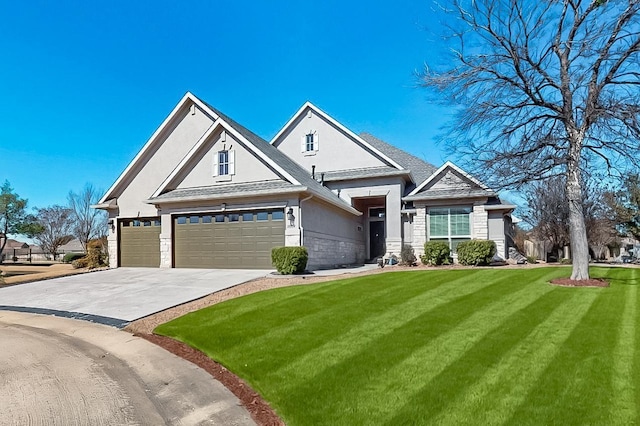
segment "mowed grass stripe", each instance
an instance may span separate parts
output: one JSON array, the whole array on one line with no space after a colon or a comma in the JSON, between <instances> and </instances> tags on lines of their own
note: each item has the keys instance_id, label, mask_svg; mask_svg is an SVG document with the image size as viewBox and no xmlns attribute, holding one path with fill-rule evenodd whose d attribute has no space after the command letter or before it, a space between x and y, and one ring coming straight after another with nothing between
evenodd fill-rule
<instances>
[{"instance_id":1,"label":"mowed grass stripe","mask_svg":"<svg viewBox=\"0 0 640 426\"><path fill-rule=\"evenodd\" d=\"M432 424L470 425L485 424L504 424L523 401L527 393L557 353L558 349L569 336L572 331L580 322L597 296L596 292L582 292L571 289L558 290L571 293L568 299L560 305L511 350L502 356L499 363L486 370L481 378L471 385L459 396L446 404L439 416L433 419Z\"/></svg>"},{"instance_id":2,"label":"mowed grass stripe","mask_svg":"<svg viewBox=\"0 0 640 426\"><path fill-rule=\"evenodd\" d=\"M452 361L466 352L471 344L497 325L506 316L518 311L553 289L547 286L531 289L515 283L512 276L504 276L496 271L484 271L485 277L494 276L495 283L480 292L461 297L421 315L415 319L401 324L391 332L362 347L356 355L304 381L301 386L283 388L278 394L276 400L286 405L296 405L296 411L305 414L301 417L293 419L294 424L316 424L323 422L330 424L351 424L359 418L368 418L380 424L389 413L388 406L401 406ZM330 393L328 389L339 380L342 385ZM535 274L545 276L551 272L541 270ZM396 346L395 341L405 342ZM286 407L284 411L291 411L291 407Z\"/></svg>"},{"instance_id":3,"label":"mowed grass stripe","mask_svg":"<svg viewBox=\"0 0 640 426\"><path fill-rule=\"evenodd\" d=\"M582 320L559 349L557 354L531 389L523 402L510 419L508 423L521 425L532 424L620 424L617 414L610 411L614 397L612 381L613 353L618 340L619 330L625 303L622 288L618 286L610 289L572 289L576 291L588 291L599 292L598 296Z\"/></svg>"},{"instance_id":4,"label":"mowed grass stripe","mask_svg":"<svg viewBox=\"0 0 640 426\"><path fill-rule=\"evenodd\" d=\"M548 286L539 286L547 291L540 291L532 285L529 289L534 297L517 303L502 312L506 314L493 321L479 339L465 338L464 351L459 357L454 357L445 368L429 381L421 383L420 388L409 397L401 400L397 410L384 424L390 425L409 424L415 421L421 424L427 423L445 408L448 402L456 397L483 376L487 370L498 363L504 354L508 352L527 336L559 306L571 298L571 294ZM491 320L491 312L482 312Z\"/></svg>"},{"instance_id":5,"label":"mowed grass stripe","mask_svg":"<svg viewBox=\"0 0 640 426\"><path fill-rule=\"evenodd\" d=\"M425 313L437 308L456 299L482 290L488 285L490 281L478 279L468 282L466 277L451 281L444 285L446 276L428 276L439 279L426 281L439 283L429 291L410 298L403 303L395 306L388 306L379 315L363 317L356 323L352 323L347 331L334 337L312 351L307 352L285 364L282 368L268 372L267 380L285 380L294 377L298 380L309 380L320 371L332 367L350 357L357 355L361 347L392 333L399 323L406 323ZM312 371L306 367L311 364L315 367Z\"/></svg>"},{"instance_id":6,"label":"mowed grass stripe","mask_svg":"<svg viewBox=\"0 0 640 426\"><path fill-rule=\"evenodd\" d=\"M343 312L347 311L353 306L358 306L369 301L364 299L380 297L380 291L388 301L395 297L402 299L440 285L442 281L435 280L436 285L425 283L410 287L406 287L406 280L419 280L418 276L403 278L401 273L397 278L372 283L364 277L355 278L311 285L279 288L227 301L207 308L162 325L154 331L159 334L170 335L187 343L194 343L203 332L215 330L208 345L231 352L243 352L234 350L237 345L240 350L245 344L254 347L258 343L257 339L281 328L291 326L291 333L301 323L305 323L305 318L317 314L336 317L328 307L335 306ZM239 334L237 324L251 324L251 328L245 328ZM198 315L198 321L189 321L192 315ZM201 351L213 356L206 348L198 347ZM190 323L189 327L183 327L182 323ZM396 292L397 286L404 289ZM330 323L331 318L323 323ZM285 343L290 341L288 335ZM277 358L270 355L271 360Z\"/></svg>"},{"instance_id":7,"label":"mowed grass stripe","mask_svg":"<svg viewBox=\"0 0 640 426\"><path fill-rule=\"evenodd\" d=\"M638 295L637 286L624 286L622 289L624 293L625 304L623 312L618 341L614 352L613 379L613 388L615 396L611 409L617 418L624 422L620 424L631 424L636 422L638 414L637 407L635 403L636 397L636 388L635 383L629 380L633 375L634 356L635 352L636 324L638 319L636 306L638 302Z\"/></svg>"}]
</instances>

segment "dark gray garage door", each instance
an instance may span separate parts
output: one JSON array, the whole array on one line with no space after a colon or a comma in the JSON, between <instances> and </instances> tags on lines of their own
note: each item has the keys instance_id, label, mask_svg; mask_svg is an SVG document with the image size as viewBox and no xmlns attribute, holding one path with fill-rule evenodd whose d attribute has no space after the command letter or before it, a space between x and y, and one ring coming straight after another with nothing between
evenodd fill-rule
<instances>
[{"instance_id":1,"label":"dark gray garage door","mask_svg":"<svg viewBox=\"0 0 640 426\"><path fill-rule=\"evenodd\" d=\"M282 210L277 211L259 211L232 213L221 213L190 215L183 215L174 217L174 266L188 268L226 268L271 269L271 248L284 245L284 234L285 224Z\"/></svg>"},{"instance_id":2,"label":"dark gray garage door","mask_svg":"<svg viewBox=\"0 0 640 426\"><path fill-rule=\"evenodd\" d=\"M160 244L159 237L161 228L160 223L160 218L155 218L133 219L120 220L119 239L119 266L126 267L160 267Z\"/></svg>"}]
</instances>

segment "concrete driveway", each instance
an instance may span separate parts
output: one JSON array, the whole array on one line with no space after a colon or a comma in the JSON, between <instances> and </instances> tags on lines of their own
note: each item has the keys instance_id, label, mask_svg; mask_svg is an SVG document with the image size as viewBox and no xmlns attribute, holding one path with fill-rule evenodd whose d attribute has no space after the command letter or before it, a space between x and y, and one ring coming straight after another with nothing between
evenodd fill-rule
<instances>
[{"instance_id":1,"label":"concrete driveway","mask_svg":"<svg viewBox=\"0 0 640 426\"><path fill-rule=\"evenodd\" d=\"M111 327L63 318L4 311L0 313L0 388L0 425L196 425L255 425L249 414L234 395L205 371L151 343Z\"/></svg>"},{"instance_id":2,"label":"concrete driveway","mask_svg":"<svg viewBox=\"0 0 640 426\"><path fill-rule=\"evenodd\" d=\"M129 322L169 308L239 284L253 279L265 276L271 272L267 270L215 270L191 269L126 268L113 269L0 288L0 310L13 310L53 314L85 319L119 327L123 327Z\"/></svg>"}]
</instances>

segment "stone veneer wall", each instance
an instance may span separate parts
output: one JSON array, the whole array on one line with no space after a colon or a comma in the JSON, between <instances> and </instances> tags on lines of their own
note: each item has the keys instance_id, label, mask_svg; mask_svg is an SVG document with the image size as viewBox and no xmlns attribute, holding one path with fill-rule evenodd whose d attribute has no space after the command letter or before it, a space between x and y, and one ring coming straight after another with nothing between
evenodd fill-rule
<instances>
[{"instance_id":1,"label":"stone veneer wall","mask_svg":"<svg viewBox=\"0 0 640 426\"><path fill-rule=\"evenodd\" d=\"M304 239L304 244L309 254L308 269L317 269L334 267L340 265L363 263L365 259L365 248L364 243L353 241L346 241L337 237L333 237L309 232L305 232Z\"/></svg>"},{"instance_id":2,"label":"stone veneer wall","mask_svg":"<svg viewBox=\"0 0 640 426\"><path fill-rule=\"evenodd\" d=\"M413 220L413 240L412 245L415 254L418 259L420 258L420 255L424 254L424 244L427 240L426 223L426 207L416 207L416 213Z\"/></svg>"},{"instance_id":3,"label":"stone veneer wall","mask_svg":"<svg viewBox=\"0 0 640 426\"><path fill-rule=\"evenodd\" d=\"M160 234L160 268L172 268L172 239L171 235L168 236Z\"/></svg>"},{"instance_id":4,"label":"stone veneer wall","mask_svg":"<svg viewBox=\"0 0 640 426\"><path fill-rule=\"evenodd\" d=\"M488 214L483 204L474 204L473 208L472 239L487 240L488 238Z\"/></svg>"},{"instance_id":5,"label":"stone veneer wall","mask_svg":"<svg viewBox=\"0 0 640 426\"><path fill-rule=\"evenodd\" d=\"M112 268L117 268L118 266L118 255L117 238L115 237L113 238L109 237L108 239L109 261L109 267Z\"/></svg>"}]
</instances>

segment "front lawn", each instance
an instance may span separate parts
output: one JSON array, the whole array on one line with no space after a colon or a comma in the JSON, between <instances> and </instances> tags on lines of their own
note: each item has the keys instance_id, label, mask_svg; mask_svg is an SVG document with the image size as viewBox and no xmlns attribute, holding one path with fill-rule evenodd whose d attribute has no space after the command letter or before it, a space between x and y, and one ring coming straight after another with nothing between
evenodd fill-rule
<instances>
[{"instance_id":1,"label":"front lawn","mask_svg":"<svg viewBox=\"0 0 640 426\"><path fill-rule=\"evenodd\" d=\"M198 348L250 383L274 408L288 425L519 424L593 424L640 424L640 368L638 312L640 269L592 268L592 277L606 277L611 283L611 288L562 288L546 284L550 279L570 275L569 268L539 268L531 269L476 269L386 273L313 285L274 289L232 300L187 315L159 327L155 332L176 338Z\"/></svg>"}]
</instances>

